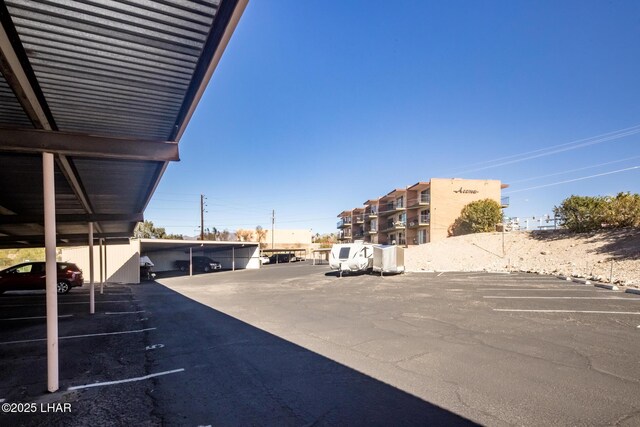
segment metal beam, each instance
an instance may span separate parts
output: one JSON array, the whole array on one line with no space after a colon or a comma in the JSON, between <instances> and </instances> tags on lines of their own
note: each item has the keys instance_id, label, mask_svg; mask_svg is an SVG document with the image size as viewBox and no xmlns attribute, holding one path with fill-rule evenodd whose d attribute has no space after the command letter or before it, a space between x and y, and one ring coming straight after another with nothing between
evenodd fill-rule
<instances>
[{"instance_id":1,"label":"metal beam","mask_svg":"<svg viewBox=\"0 0 640 427\"><path fill-rule=\"evenodd\" d=\"M136 213L134 214L56 214L56 223L77 223L100 222L143 222L143 213ZM44 224L42 215L0 215L0 225L36 224Z\"/></svg>"},{"instance_id":2,"label":"metal beam","mask_svg":"<svg viewBox=\"0 0 640 427\"><path fill-rule=\"evenodd\" d=\"M36 128L49 130L56 129L56 126L29 60L4 2L0 2L0 70L23 108L25 113Z\"/></svg>"},{"instance_id":3,"label":"metal beam","mask_svg":"<svg viewBox=\"0 0 640 427\"><path fill-rule=\"evenodd\" d=\"M0 246L7 247L7 244L11 244L15 243L17 247L22 247L21 242L25 242L25 245L32 246L38 244L44 245L44 237L41 235L21 235L19 236L0 236ZM57 234L56 238L58 243L79 243L82 245L86 243L87 237L87 233L81 234ZM123 233L94 233L94 238L128 238L132 236L123 235Z\"/></svg>"},{"instance_id":4,"label":"metal beam","mask_svg":"<svg viewBox=\"0 0 640 427\"><path fill-rule=\"evenodd\" d=\"M170 140L176 142L180 140L204 92L241 17L248 3L248 0L224 0L220 6L214 19L211 32L206 41L201 55L194 71L192 80L186 94L172 133Z\"/></svg>"},{"instance_id":5,"label":"metal beam","mask_svg":"<svg viewBox=\"0 0 640 427\"><path fill-rule=\"evenodd\" d=\"M40 153L47 152L62 155L68 155L82 157L165 162L179 160L178 144L173 142L140 140L125 138L119 138L55 131L0 128L0 151L31 153Z\"/></svg>"}]
</instances>

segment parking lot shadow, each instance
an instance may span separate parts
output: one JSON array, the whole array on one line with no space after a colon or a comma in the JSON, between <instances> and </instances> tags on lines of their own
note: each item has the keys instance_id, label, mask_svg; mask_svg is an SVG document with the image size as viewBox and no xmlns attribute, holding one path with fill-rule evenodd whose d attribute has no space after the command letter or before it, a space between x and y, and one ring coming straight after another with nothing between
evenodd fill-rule
<instances>
[{"instance_id":1,"label":"parking lot shadow","mask_svg":"<svg viewBox=\"0 0 640 427\"><path fill-rule=\"evenodd\" d=\"M153 370L186 369L182 373L163 377L154 382L155 413L168 425L188 424L195 425L465 425L477 425L471 421L429 402L423 400L385 383L198 302L157 283L146 283L134 289L148 313L156 313L149 321L156 329L150 340L164 344L161 350L148 352Z\"/></svg>"}]
</instances>

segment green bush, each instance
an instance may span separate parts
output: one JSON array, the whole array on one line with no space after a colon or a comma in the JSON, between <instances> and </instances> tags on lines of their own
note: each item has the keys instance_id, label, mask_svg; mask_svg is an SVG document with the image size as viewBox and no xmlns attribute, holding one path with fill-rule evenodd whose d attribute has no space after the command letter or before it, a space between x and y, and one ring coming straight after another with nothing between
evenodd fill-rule
<instances>
[{"instance_id":1,"label":"green bush","mask_svg":"<svg viewBox=\"0 0 640 427\"><path fill-rule=\"evenodd\" d=\"M500 204L494 200L490 199L485 199L468 203L462 210L460 216L450 228L449 235L461 235L465 234L495 231L497 224L501 223L502 219L502 210Z\"/></svg>"},{"instance_id":2,"label":"green bush","mask_svg":"<svg viewBox=\"0 0 640 427\"><path fill-rule=\"evenodd\" d=\"M608 199L607 207L605 211L605 219L604 223L608 226L613 228L632 227L640 227L640 195L627 193L619 193L616 197Z\"/></svg>"},{"instance_id":3,"label":"green bush","mask_svg":"<svg viewBox=\"0 0 640 427\"><path fill-rule=\"evenodd\" d=\"M562 225L572 232L587 232L607 228L640 227L640 194L620 193L614 197L592 196L577 196L573 195L562 202L560 206L554 207L554 213Z\"/></svg>"}]
</instances>

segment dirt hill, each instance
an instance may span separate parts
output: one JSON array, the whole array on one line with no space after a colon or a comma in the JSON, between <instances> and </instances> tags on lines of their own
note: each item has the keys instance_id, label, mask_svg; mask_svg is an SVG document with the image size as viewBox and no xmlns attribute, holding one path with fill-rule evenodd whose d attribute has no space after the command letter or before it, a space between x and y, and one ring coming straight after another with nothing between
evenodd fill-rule
<instances>
[{"instance_id":1,"label":"dirt hill","mask_svg":"<svg viewBox=\"0 0 640 427\"><path fill-rule=\"evenodd\" d=\"M625 285L640 285L640 229L623 229L619 230L577 234L559 230L549 231L519 232L494 233L483 233L449 238L442 241L411 247L405 253L405 264L408 271L529 271L544 274L562 274L608 282L613 265L613 282Z\"/></svg>"}]
</instances>

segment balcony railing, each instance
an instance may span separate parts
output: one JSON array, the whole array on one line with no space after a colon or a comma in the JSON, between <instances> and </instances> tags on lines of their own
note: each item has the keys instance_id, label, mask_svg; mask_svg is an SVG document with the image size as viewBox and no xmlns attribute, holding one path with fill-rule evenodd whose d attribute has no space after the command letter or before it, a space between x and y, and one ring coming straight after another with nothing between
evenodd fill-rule
<instances>
[{"instance_id":1,"label":"balcony railing","mask_svg":"<svg viewBox=\"0 0 640 427\"><path fill-rule=\"evenodd\" d=\"M404 209L405 207L404 202L390 202L380 207L380 214L384 214Z\"/></svg>"},{"instance_id":2,"label":"balcony railing","mask_svg":"<svg viewBox=\"0 0 640 427\"><path fill-rule=\"evenodd\" d=\"M421 206L426 206L430 204L430 194L420 194L418 198L409 200L407 202L409 208L413 208Z\"/></svg>"},{"instance_id":3,"label":"balcony railing","mask_svg":"<svg viewBox=\"0 0 640 427\"><path fill-rule=\"evenodd\" d=\"M421 215L414 217L410 218L409 221L409 227L415 227L423 225L428 225L430 221L430 215L428 214L421 214Z\"/></svg>"},{"instance_id":4,"label":"balcony railing","mask_svg":"<svg viewBox=\"0 0 640 427\"><path fill-rule=\"evenodd\" d=\"M508 196L501 198L501 206L504 208L508 207L509 205L510 200Z\"/></svg>"},{"instance_id":5,"label":"balcony railing","mask_svg":"<svg viewBox=\"0 0 640 427\"><path fill-rule=\"evenodd\" d=\"M365 218L372 217L376 217L378 214L378 210L377 206L373 207L372 207L366 211L365 212Z\"/></svg>"},{"instance_id":6,"label":"balcony railing","mask_svg":"<svg viewBox=\"0 0 640 427\"><path fill-rule=\"evenodd\" d=\"M356 223L363 223L364 221L364 215L357 215L359 216L355 216L354 221Z\"/></svg>"},{"instance_id":7,"label":"balcony railing","mask_svg":"<svg viewBox=\"0 0 640 427\"><path fill-rule=\"evenodd\" d=\"M337 228L341 228L348 225L351 225L352 220L351 217L346 217L344 218L343 218L337 222Z\"/></svg>"},{"instance_id":8,"label":"balcony railing","mask_svg":"<svg viewBox=\"0 0 640 427\"><path fill-rule=\"evenodd\" d=\"M383 230L382 231L394 230L398 229L405 228L406 224L405 221L388 221L385 225Z\"/></svg>"}]
</instances>

